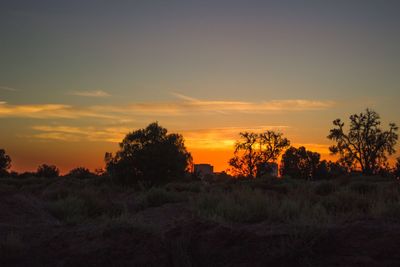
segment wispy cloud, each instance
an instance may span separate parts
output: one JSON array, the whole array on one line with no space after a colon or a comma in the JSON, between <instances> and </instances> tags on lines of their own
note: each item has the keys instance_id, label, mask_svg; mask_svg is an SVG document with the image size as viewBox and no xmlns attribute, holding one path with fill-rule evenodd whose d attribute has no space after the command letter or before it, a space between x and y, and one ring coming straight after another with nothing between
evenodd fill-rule
<instances>
[{"instance_id":1,"label":"wispy cloud","mask_svg":"<svg viewBox=\"0 0 400 267\"><path fill-rule=\"evenodd\" d=\"M91 97L107 97L111 96L110 94L102 90L94 90L90 91L73 91L68 94L78 96Z\"/></svg>"},{"instance_id":2,"label":"wispy cloud","mask_svg":"<svg viewBox=\"0 0 400 267\"><path fill-rule=\"evenodd\" d=\"M56 104L48 104L26 105L13 105L5 103L0 104L0 117L15 117L24 118L47 119L55 118L68 119L76 119L84 117L100 118L109 119L116 119L113 116L96 112L96 111L89 108L79 108L68 105Z\"/></svg>"},{"instance_id":3,"label":"wispy cloud","mask_svg":"<svg viewBox=\"0 0 400 267\"><path fill-rule=\"evenodd\" d=\"M93 126L85 127L79 127L60 125L55 126L53 125L38 125L31 128L37 132L32 137L44 140L48 140L67 141L71 142L82 141L92 141L111 142L116 143L121 141L128 132L133 130L126 127L91 127Z\"/></svg>"},{"instance_id":4,"label":"wispy cloud","mask_svg":"<svg viewBox=\"0 0 400 267\"><path fill-rule=\"evenodd\" d=\"M18 90L18 89L10 87L4 86L0 86L0 90L9 91L15 92L20 90Z\"/></svg>"},{"instance_id":5,"label":"wispy cloud","mask_svg":"<svg viewBox=\"0 0 400 267\"><path fill-rule=\"evenodd\" d=\"M322 110L330 108L334 106L336 102L324 100L286 99L288 100L275 100L255 102L241 101L219 100L202 100L194 98L177 93L171 93L180 101L175 101L156 103L137 103L130 106L132 112L147 114L174 115L187 115L193 113L219 113L223 114L242 113L261 113L293 111L305 111Z\"/></svg>"},{"instance_id":6,"label":"wispy cloud","mask_svg":"<svg viewBox=\"0 0 400 267\"><path fill-rule=\"evenodd\" d=\"M146 102L142 103L135 103L128 105L103 105L79 107L70 105L57 104L15 105L4 103L0 104L0 117L20 117L44 119L49 118L57 118L76 119L84 117L88 117L117 120L129 120L134 117L147 116L168 117L181 116L202 115L225 114L232 115L240 113L245 114L264 114L278 112L288 112L311 111L328 109L335 106L335 102L322 100L275 100L255 102L220 100L201 100L175 93L176 99L171 101L150 103Z\"/></svg>"}]
</instances>

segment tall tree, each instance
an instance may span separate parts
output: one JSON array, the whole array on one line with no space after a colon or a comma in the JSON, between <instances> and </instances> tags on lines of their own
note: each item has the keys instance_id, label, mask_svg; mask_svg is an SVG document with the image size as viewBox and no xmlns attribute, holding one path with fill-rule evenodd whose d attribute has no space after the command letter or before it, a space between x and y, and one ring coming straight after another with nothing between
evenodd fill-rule
<instances>
[{"instance_id":1,"label":"tall tree","mask_svg":"<svg viewBox=\"0 0 400 267\"><path fill-rule=\"evenodd\" d=\"M8 170L11 166L11 159L9 155L7 155L4 149L0 149L0 177L6 175Z\"/></svg>"},{"instance_id":2,"label":"tall tree","mask_svg":"<svg viewBox=\"0 0 400 267\"><path fill-rule=\"evenodd\" d=\"M260 161L260 155L258 141L258 134L249 132L242 132L238 135L240 135L240 139L235 144L234 156L229 162L230 166L232 166L234 174L251 178L255 178L257 169L256 168Z\"/></svg>"},{"instance_id":3,"label":"tall tree","mask_svg":"<svg viewBox=\"0 0 400 267\"><path fill-rule=\"evenodd\" d=\"M341 163L350 167L359 166L364 174L369 175L376 173L387 161L387 155L392 155L395 151L395 144L397 143L398 135L397 136L398 127L393 123L389 123L389 130L382 130L380 127L381 124L380 117L376 112L369 109L366 109L365 113L355 114L350 116L350 126L347 135L344 130L344 123L339 119L333 121L335 128L331 129L328 138L336 142L336 144L330 147L330 150L333 155L339 155Z\"/></svg>"},{"instance_id":4,"label":"tall tree","mask_svg":"<svg viewBox=\"0 0 400 267\"><path fill-rule=\"evenodd\" d=\"M320 154L315 152L309 151L304 147L294 148L296 147L291 147L287 150L286 150L282 157L281 163L281 167L280 171L282 175L287 175L295 178L306 179L314 179L316 175L318 166L320 161Z\"/></svg>"},{"instance_id":5,"label":"tall tree","mask_svg":"<svg viewBox=\"0 0 400 267\"><path fill-rule=\"evenodd\" d=\"M282 133L271 131L267 131L265 132L260 134L259 137L260 150L261 158L263 162L271 162L269 161L275 162L278 158L282 151L286 149L290 146L290 141L286 138L284 138Z\"/></svg>"},{"instance_id":6,"label":"tall tree","mask_svg":"<svg viewBox=\"0 0 400 267\"><path fill-rule=\"evenodd\" d=\"M286 149L290 144L289 140L283 137L283 133L277 133L273 131L267 131L259 134L250 132L244 132L240 133L240 140L237 141L235 145L234 157L228 162L233 169L234 174L251 178L258 176L270 167L269 164L275 162L284 149Z\"/></svg>"},{"instance_id":7,"label":"tall tree","mask_svg":"<svg viewBox=\"0 0 400 267\"><path fill-rule=\"evenodd\" d=\"M146 128L137 130L127 134L120 144L120 150L114 155L107 152L105 158L107 171L121 182L127 184L133 183L139 181L143 181L152 184L164 182L174 179L182 178L190 165L192 161L191 155L186 149L182 135L178 134L168 134L166 129L160 126L156 123L149 124Z\"/></svg>"}]
</instances>

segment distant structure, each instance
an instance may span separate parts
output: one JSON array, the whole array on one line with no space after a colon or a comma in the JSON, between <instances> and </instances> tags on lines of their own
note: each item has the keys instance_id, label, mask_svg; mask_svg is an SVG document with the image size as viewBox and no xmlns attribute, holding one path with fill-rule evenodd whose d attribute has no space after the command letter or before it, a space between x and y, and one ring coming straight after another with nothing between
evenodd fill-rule
<instances>
[{"instance_id":1,"label":"distant structure","mask_svg":"<svg viewBox=\"0 0 400 267\"><path fill-rule=\"evenodd\" d=\"M212 165L208 164L194 164L194 174L198 175L201 179L208 175L213 175L214 173L214 167Z\"/></svg>"}]
</instances>

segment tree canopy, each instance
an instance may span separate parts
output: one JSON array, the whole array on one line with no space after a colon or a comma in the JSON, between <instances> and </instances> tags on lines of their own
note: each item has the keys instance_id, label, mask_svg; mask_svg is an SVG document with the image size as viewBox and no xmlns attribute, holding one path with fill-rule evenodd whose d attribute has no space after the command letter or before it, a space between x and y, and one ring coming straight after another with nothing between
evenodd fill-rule
<instances>
[{"instance_id":1,"label":"tree canopy","mask_svg":"<svg viewBox=\"0 0 400 267\"><path fill-rule=\"evenodd\" d=\"M296 147L291 147L287 150L286 150L282 157L281 164L281 170L280 168L281 175L286 175L297 178L304 179L315 179L320 161L320 154L316 152L309 151L304 147L294 148Z\"/></svg>"},{"instance_id":2,"label":"tree canopy","mask_svg":"<svg viewBox=\"0 0 400 267\"><path fill-rule=\"evenodd\" d=\"M243 132L239 133L240 139L235 144L234 157L230 159L229 164L232 168L232 172L236 175L251 178L257 177L262 168L266 168L268 164L267 163L275 162L284 149L286 149L290 144L289 140L283 137L283 133L277 133L273 131L266 131L260 134L249 132Z\"/></svg>"},{"instance_id":3,"label":"tree canopy","mask_svg":"<svg viewBox=\"0 0 400 267\"><path fill-rule=\"evenodd\" d=\"M369 175L377 173L382 166L384 166L387 160L387 155L391 155L395 153L395 147L398 137L397 133L398 128L394 123L390 123L388 131L380 128L381 123L380 117L374 110L366 109L365 113L355 114L350 116L350 124L348 132L345 134L344 123L339 119L333 121L335 128L331 129L328 138L336 142L336 144L330 147L331 154L340 156L339 161L350 168L354 168L355 166L359 166L364 174Z\"/></svg>"},{"instance_id":4,"label":"tree canopy","mask_svg":"<svg viewBox=\"0 0 400 267\"><path fill-rule=\"evenodd\" d=\"M11 159L9 155L7 155L4 149L0 149L0 176L6 175L8 170L11 166Z\"/></svg>"},{"instance_id":5,"label":"tree canopy","mask_svg":"<svg viewBox=\"0 0 400 267\"><path fill-rule=\"evenodd\" d=\"M146 128L137 130L127 134L123 141L119 144L120 150L114 155L111 153L106 153L105 157L106 167L107 171L120 182L127 184L133 183L139 181L143 181L152 184L164 182L183 177L188 169L192 161L191 155L186 149L182 135L173 133L168 134L166 129L162 127L156 122L148 125Z\"/></svg>"}]
</instances>

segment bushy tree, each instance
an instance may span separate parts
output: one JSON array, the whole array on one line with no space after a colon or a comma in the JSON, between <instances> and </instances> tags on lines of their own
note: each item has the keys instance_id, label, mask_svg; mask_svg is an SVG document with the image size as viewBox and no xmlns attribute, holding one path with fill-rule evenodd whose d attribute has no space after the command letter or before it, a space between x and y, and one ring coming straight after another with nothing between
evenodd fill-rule
<instances>
[{"instance_id":1,"label":"bushy tree","mask_svg":"<svg viewBox=\"0 0 400 267\"><path fill-rule=\"evenodd\" d=\"M237 141L235 145L234 158L230 159L229 164L233 169L233 173L239 176L249 177L250 178L254 178L256 175L257 168L256 168L259 163L261 158L260 153L258 149L258 141L259 141L257 133L244 132L240 132L240 140Z\"/></svg>"},{"instance_id":2,"label":"bushy tree","mask_svg":"<svg viewBox=\"0 0 400 267\"><path fill-rule=\"evenodd\" d=\"M166 129L160 126L156 122L149 125L145 128L134 131L128 134L120 144L120 150L114 155L111 153L106 153L105 159L107 172L117 179L120 183L130 184L140 181L152 184L166 182L175 179L184 177L186 172L192 161L191 155L186 149L182 135L178 134L168 134Z\"/></svg>"},{"instance_id":3,"label":"bushy tree","mask_svg":"<svg viewBox=\"0 0 400 267\"><path fill-rule=\"evenodd\" d=\"M70 171L67 175L67 176L76 178L81 179L92 178L97 175L93 173L88 169L84 167L78 167L71 170Z\"/></svg>"},{"instance_id":4,"label":"bushy tree","mask_svg":"<svg viewBox=\"0 0 400 267\"><path fill-rule=\"evenodd\" d=\"M341 165L339 163L330 161L323 160L318 163L314 176L314 179L330 179L335 178L348 173L347 169Z\"/></svg>"},{"instance_id":5,"label":"bushy tree","mask_svg":"<svg viewBox=\"0 0 400 267\"><path fill-rule=\"evenodd\" d=\"M294 148L296 147L291 147L287 150L286 150L282 157L281 164L281 170L280 168L281 175L287 175L295 178L306 179L314 179L316 175L317 168L320 161L320 154L316 152L309 151L304 147Z\"/></svg>"},{"instance_id":6,"label":"bushy tree","mask_svg":"<svg viewBox=\"0 0 400 267\"><path fill-rule=\"evenodd\" d=\"M0 177L5 176L8 174L8 170L11 166L11 159L9 155L7 155L4 149L0 149Z\"/></svg>"},{"instance_id":7,"label":"bushy tree","mask_svg":"<svg viewBox=\"0 0 400 267\"><path fill-rule=\"evenodd\" d=\"M264 171L268 170L271 166L278 158L282 151L287 148L290 144L289 140L283 137L283 133L277 133L273 131L267 131L259 134L250 132L242 132L239 134L240 138L235 144L234 157L230 159L229 164L232 168L231 170L234 175L252 178L262 175Z\"/></svg>"},{"instance_id":8,"label":"bushy tree","mask_svg":"<svg viewBox=\"0 0 400 267\"><path fill-rule=\"evenodd\" d=\"M37 169L36 174L37 177L49 178L53 178L58 177L60 172L58 168L54 165L41 164Z\"/></svg>"},{"instance_id":9,"label":"bushy tree","mask_svg":"<svg viewBox=\"0 0 400 267\"><path fill-rule=\"evenodd\" d=\"M339 155L341 163L353 168L357 165L359 166L364 174L369 175L377 173L380 168L387 162L387 155L391 155L396 152L394 148L398 138L397 132L399 128L393 123L389 123L389 130L382 130L380 127L381 124L380 117L376 112L366 108L366 113L355 114L350 116L350 126L347 134L345 133L344 126L345 125L339 118L333 122L335 128L331 129L328 138L336 142L336 144L330 147L330 150L333 155Z\"/></svg>"}]
</instances>

